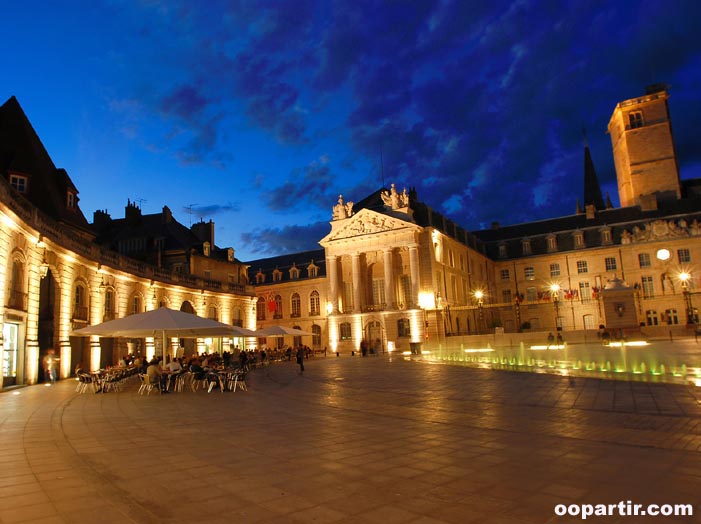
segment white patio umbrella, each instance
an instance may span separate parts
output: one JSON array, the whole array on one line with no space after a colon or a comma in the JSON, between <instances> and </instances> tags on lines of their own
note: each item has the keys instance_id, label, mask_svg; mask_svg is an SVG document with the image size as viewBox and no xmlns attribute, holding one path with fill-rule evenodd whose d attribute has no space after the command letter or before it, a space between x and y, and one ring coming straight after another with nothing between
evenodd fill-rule
<instances>
[{"instance_id":1,"label":"white patio umbrella","mask_svg":"<svg viewBox=\"0 0 701 524\"><path fill-rule=\"evenodd\" d=\"M313 333L308 332L298 329L294 328L290 328L283 326L278 325L274 325L256 331L254 336L261 337L273 337L296 336L313 336Z\"/></svg>"},{"instance_id":2,"label":"white patio umbrella","mask_svg":"<svg viewBox=\"0 0 701 524\"><path fill-rule=\"evenodd\" d=\"M166 362L166 339L171 338L229 337L235 335L234 329L243 329L212 320L197 316L193 314L162 307L161 308L143 313L136 314L75 330L70 335L77 336L126 337L132 338L161 337L163 341L163 362Z\"/></svg>"}]
</instances>

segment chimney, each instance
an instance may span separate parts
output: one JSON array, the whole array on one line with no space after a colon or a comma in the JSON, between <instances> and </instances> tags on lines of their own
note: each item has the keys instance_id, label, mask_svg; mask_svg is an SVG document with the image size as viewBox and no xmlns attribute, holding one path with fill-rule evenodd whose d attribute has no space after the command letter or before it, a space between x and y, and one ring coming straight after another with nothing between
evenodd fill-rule
<instances>
[{"instance_id":1,"label":"chimney","mask_svg":"<svg viewBox=\"0 0 701 524\"><path fill-rule=\"evenodd\" d=\"M93 226L98 233L98 234L102 232L109 227L112 221L110 216L106 210L96 210L93 215Z\"/></svg>"},{"instance_id":2,"label":"chimney","mask_svg":"<svg viewBox=\"0 0 701 524\"><path fill-rule=\"evenodd\" d=\"M139 222L141 217L141 209L137 206L135 202L128 201L127 205L125 208L125 219L128 224L133 225Z\"/></svg>"},{"instance_id":3,"label":"chimney","mask_svg":"<svg viewBox=\"0 0 701 524\"><path fill-rule=\"evenodd\" d=\"M596 206L593 204L588 204L585 206L586 218L587 219L592 219L596 218Z\"/></svg>"},{"instance_id":4,"label":"chimney","mask_svg":"<svg viewBox=\"0 0 701 524\"><path fill-rule=\"evenodd\" d=\"M214 238L214 224L211 220L206 223L202 221L191 226L191 230L198 239L203 242L209 242L212 247L215 245Z\"/></svg>"},{"instance_id":5,"label":"chimney","mask_svg":"<svg viewBox=\"0 0 701 524\"><path fill-rule=\"evenodd\" d=\"M173 218L171 210L166 206L165 205L162 209L162 223L165 224L173 222Z\"/></svg>"}]
</instances>

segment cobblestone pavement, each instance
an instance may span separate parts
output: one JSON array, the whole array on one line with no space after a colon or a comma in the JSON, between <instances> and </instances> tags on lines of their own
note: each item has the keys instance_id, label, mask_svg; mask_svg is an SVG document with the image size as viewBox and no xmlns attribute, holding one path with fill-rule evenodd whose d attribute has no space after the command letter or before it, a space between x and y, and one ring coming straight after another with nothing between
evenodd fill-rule
<instances>
[{"instance_id":1,"label":"cobblestone pavement","mask_svg":"<svg viewBox=\"0 0 701 524\"><path fill-rule=\"evenodd\" d=\"M298 523L488 523L499 524L584 522L578 517L555 517L554 509L557 504L611 504L621 502L694 505L694 517L597 516L585 521L598 523L701 522L701 389L686 386L576 378L573 385L567 377L468 368L395 358L331 358L309 360L300 376L294 363L281 363L250 373L248 391L138 396L135 382L119 393L77 394L72 379L51 387L35 386L0 393L0 523Z\"/></svg>"}]
</instances>

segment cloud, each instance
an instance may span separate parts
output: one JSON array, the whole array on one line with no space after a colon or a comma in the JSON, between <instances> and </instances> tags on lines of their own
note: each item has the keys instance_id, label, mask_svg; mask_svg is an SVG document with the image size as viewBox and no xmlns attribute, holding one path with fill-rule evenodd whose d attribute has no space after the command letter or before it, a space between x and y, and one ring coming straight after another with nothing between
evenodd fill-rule
<instances>
[{"instance_id":1,"label":"cloud","mask_svg":"<svg viewBox=\"0 0 701 524\"><path fill-rule=\"evenodd\" d=\"M294 225L277 228L273 227L256 229L241 233L242 249L250 253L257 254L263 256L284 254L317 249L321 248L317 242L331 231L328 221L321 221L307 225Z\"/></svg>"},{"instance_id":2,"label":"cloud","mask_svg":"<svg viewBox=\"0 0 701 524\"><path fill-rule=\"evenodd\" d=\"M300 208L310 206L315 207L332 200L332 190L334 186L334 176L328 163L328 157L324 155L318 160L313 162L302 168L296 169L290 173L285 183L269 191L263 193L263 198L267 207L272 210L281 213L298 213Z\"/></svg>"},{"instance_id":3,"label":"cloud","mask_svg":"<svg viewBox=\"0 0 701 524\"><path fill-rule=\"evenodd\" d=\"M182 212L188 214L194 215L201 219L208 218L227 213L236 212L240 211L241 207L239 203L232 203L230 202L226 204L214 204L200 205L196 204L189 206L182 207Z\"/></svg>"}]
</instances>

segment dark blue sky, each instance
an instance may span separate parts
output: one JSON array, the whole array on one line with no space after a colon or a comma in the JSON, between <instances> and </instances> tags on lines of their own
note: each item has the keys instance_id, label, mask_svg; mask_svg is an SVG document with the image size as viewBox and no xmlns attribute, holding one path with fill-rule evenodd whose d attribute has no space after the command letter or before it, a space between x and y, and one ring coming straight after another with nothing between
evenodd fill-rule
<instances>
[{"instance_id":1,"label":"dark blue sky","mask_svg":"<svg viewBox=\"0 0 701 524\"><path fill-rule=\"evenodd\" d=\"M701 119L701 3L694 1L599 2L473 1L303 1L227 2L152 1L36 2L29 0L4 6L1 101L16 95L56 164L66 168L79 190L81 207L90 220L95 209L105 209L115 218L122 218L127 199L140 201L144 213L155 213L167 204L182 223L213 219L219 246L233 246L241 260L318 247L315 242L328 232L331 209L340 192L348 200L359 200L385 183L417 188L419 198L469 229L572 214L583 191L582 128L586 130L600 182L617 204L614 167L606 127L616 102L644 94L646 84L662 82L670 85L670 104L682 178L701 177L701 150L697 127Z\"/></svg>"}]
</instances>

